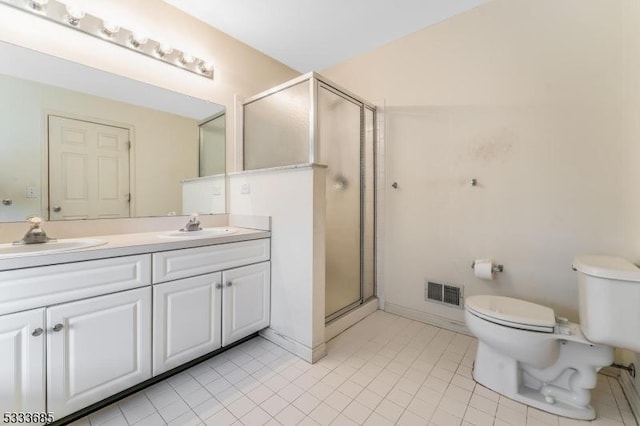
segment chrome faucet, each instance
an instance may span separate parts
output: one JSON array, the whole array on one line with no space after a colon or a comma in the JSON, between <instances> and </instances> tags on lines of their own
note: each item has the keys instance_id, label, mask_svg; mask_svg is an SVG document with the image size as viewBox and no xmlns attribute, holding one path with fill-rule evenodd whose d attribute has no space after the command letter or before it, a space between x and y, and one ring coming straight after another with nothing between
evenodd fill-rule
<instances>
[{"instance_id":1,"label":"chrome faucet","mask_svg":"<svg viewBox=\"0 0 640 426\"><path fill-rule=\"evenodd\" d=\"M14 245L27 244L37 244L46 243L50 241L56 241L56 239L48 237L45 231L41 227L42 219L38 217L30 217L27 221L30 227L21 240L14 241L13 243Z\"/></svg>"},{"instance_id":2,"label":"chrome faucet","mask_svg":"<svg viewBox=\"0 0 640 426\"><path fill-rule=\"evenodd\" d=\"M198 218L198 214L192 214L189 220L185 226L178 231L183 232L189 232L202 230L199 219Z\"/></svg>"}]
</instances>

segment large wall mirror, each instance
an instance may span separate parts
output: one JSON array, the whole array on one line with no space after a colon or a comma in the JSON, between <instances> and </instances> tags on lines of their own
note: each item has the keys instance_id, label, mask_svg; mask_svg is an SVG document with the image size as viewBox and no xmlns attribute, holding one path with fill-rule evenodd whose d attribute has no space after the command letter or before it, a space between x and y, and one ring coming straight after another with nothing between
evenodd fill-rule
<instances>
[{"instance_id":1,"label":"large wall mirror","mask_svg":"<svg viewBox=\"0 0 640 426\"><path fill-rule=\"evenodd\" d=\"M224 106L194 98L0 41L0 56L6 59L0 62L0 222L21 221L32 215L54 220L161 216L197 213L225 213L225 177Z\"/></svg>"}]
</instances>

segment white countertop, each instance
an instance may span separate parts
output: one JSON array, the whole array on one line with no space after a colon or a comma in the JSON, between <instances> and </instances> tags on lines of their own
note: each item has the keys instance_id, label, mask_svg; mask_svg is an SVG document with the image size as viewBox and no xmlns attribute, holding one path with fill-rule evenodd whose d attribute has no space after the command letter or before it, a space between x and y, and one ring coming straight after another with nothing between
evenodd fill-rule
<instances>
[{"instance_id":1,"label":"white countertop","mask_svg":"<svg viewBox=\"0 0 640 426\"><path fill-rule=\"evenodd\" d=\"M107 244L81 249L49 253L41 253L17 257L8 257L0 259L0 271L82 261L123 256L213 245L266 238L270 237L271 233L267 231L234 227L225 227L235 229L234 234L221 235L194 239L186 237L176 238L164 238L160 235L167 235L167 231L109 235L92 235L85 238L105 240Z\"/></svg>"}]
</instances>

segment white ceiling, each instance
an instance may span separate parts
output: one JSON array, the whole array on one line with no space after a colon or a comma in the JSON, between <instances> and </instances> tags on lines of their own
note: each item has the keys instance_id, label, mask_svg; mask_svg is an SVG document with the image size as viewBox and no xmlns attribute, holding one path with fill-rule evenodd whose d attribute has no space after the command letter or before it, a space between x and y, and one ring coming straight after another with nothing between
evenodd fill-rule
<instances>
[{"instance_id":1,"label":"white ceiling","mask_svg":"<svg viewBox=\"0 0 640 426\"><path fill-rule=\"evenodd\" d=\"M172 5L301 72L319 71L397 39L482 4L488 0L164 0Z\"/></svg>"}]
</instances>

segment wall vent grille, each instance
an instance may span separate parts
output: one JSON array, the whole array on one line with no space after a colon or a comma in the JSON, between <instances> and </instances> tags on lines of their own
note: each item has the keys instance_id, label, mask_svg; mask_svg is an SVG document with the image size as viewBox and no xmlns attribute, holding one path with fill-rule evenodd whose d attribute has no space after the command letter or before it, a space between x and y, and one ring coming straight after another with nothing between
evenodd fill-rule
<instances>
[{"instance_id":1,"label":"wall vent grille","mask_svg":"<svg viewBox=\"0 0 640 426\"><path fill-rule=\"evenodd\" d=\"M449 285L428 281L425 284L425 301L435 302L445 304L454 307L462 308L463 292L463 288L458 286Z\"/></svg>"},{"instance_id":2,"label":"wall vent grille","mask_svg":"<svg viewBox=\"0 0 640 426\"><path fill-rule=\"evenodd\" d=\"M428 282L427 289L427 299L430 300L440 301L440 303L443 299L443 285L441 284L436 283L432 282Z\"/></svg>"}]
</instances>

